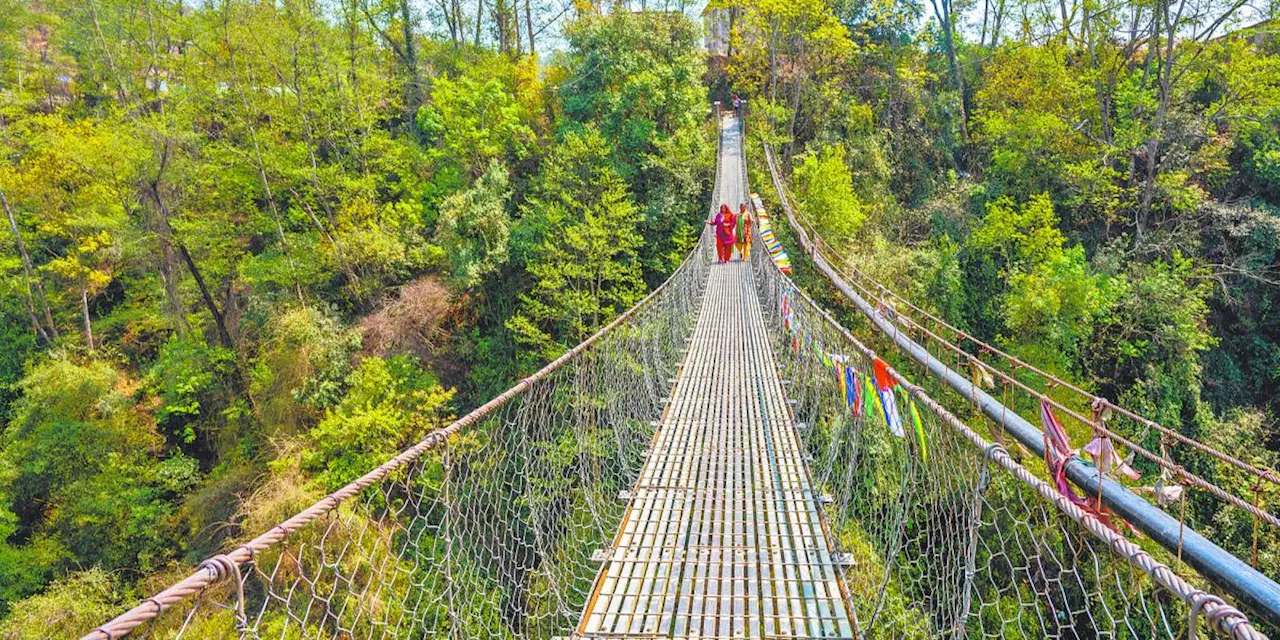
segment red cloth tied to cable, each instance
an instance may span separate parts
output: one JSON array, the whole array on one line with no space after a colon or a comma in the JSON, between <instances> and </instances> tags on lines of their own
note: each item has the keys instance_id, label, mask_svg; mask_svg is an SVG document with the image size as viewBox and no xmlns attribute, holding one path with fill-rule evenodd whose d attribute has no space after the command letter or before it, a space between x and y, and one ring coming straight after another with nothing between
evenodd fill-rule
<instances>
[{"instance_id":1,"label":"red cloth tied to cable","mask_svg":"<svg viewBox=\"0 0 1280 640\"><path fill-rule=\"evenodd\" d=\"M1065 476L1067 463L1076 452L1072 448L1065 430L1052 410L1047 398L1041 398L1041 414L1045 446L1045 461L1050 473L1055 487L1060 494L1116 532L1121 533L1113 519L1114 514L1103 505L1098 496L1083 497L1078 495ZM1135 534L1139 533L1128 522L1120 519L1127 529ZM1099 482L1103 479L1100 473Z\"/></svg>"}]
</instances>

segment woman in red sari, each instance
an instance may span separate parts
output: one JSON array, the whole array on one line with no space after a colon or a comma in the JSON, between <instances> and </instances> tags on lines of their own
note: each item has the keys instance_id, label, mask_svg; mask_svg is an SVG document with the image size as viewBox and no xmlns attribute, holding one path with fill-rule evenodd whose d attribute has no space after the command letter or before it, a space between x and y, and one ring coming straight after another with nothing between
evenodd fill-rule
<instances>
[{"instance_id":1,"label":"woman in red sari","mask_svg":"<svg viewBox=\"0 0 1280 640\"><path fill-rule=\"evenodd\" d=\"M736 238L736 218L732 211L727 204L722 204L718 213L713 220L706 223L715 227L718 261L722 263L730 262Z\"/></svg>"}]
</instances>

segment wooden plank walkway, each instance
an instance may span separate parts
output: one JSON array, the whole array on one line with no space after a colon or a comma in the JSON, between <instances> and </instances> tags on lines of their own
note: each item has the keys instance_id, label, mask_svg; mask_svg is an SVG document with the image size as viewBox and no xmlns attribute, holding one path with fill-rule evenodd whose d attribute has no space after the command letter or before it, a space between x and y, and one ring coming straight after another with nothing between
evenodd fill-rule
<instances>
[{"instance_id":1,"label":"wooden plank walkway","mask_svg":"<svg viewBox=\"0 0 1280 640\"><path fill-rule=\"evenodd\" d=\"M593 638L856 638L856 629L821 521L821 512L793 425L747 262L713 265L690 345L649 457L631 494L629 506L574 637ZM736 208L743 196L737 123L729 118L723 129L720 200Z\"/></svg>"}]
</instances>

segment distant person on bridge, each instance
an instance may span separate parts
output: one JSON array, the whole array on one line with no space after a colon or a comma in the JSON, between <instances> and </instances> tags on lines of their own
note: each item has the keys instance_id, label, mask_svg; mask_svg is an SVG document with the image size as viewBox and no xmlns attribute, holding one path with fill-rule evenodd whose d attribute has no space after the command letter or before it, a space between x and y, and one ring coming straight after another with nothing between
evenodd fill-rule
<instances>
[{"instance_id":1,"label":"distant person on bridge","mask_svg":"<svg viewBox=\"0 0 1280 640\"><path fill-rule=\"evenodd\" d=\"M730 261L736 240L736 218L727 204L722 204L718 213L713 220L706 223L715 227L718 261L725 264Z\"/></svg>"},{"instance_id":2,"label":"distant person on bridge","mask_svg":"<svg viewBox=\"0 0 1280 640\"><path fill-rule=\"evenodd\" d=\"M746 203L742 203L737 215L736 236L736 245L739 254L740 260L748 260L752 241L752 232L753 220L750 214Z\"/></svg>"}]
</instances>

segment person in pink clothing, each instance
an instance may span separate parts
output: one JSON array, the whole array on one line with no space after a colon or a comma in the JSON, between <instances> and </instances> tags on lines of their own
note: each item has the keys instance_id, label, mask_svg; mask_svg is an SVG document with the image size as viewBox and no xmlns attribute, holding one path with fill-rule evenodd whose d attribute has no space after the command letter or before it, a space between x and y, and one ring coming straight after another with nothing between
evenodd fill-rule
<instances>
[{"instance_id":1,"label":"person in pink clothing","mask_svg":"<svg viewBox=\"0 0 1280 640\"><path fill-rule=\"evenodd\" d=\"M731 260L736 238L736 218L732 211L727 204L722 204L718 213L713 220L706 223L715 227L718 261L725 264Z\"/></svg>"}]
</instances>

